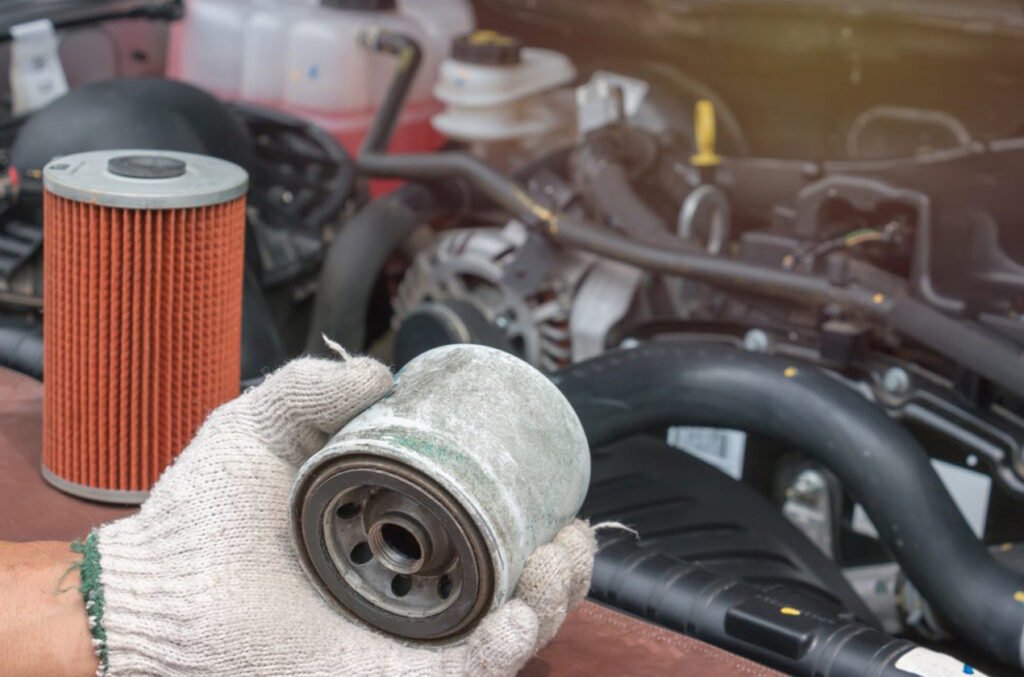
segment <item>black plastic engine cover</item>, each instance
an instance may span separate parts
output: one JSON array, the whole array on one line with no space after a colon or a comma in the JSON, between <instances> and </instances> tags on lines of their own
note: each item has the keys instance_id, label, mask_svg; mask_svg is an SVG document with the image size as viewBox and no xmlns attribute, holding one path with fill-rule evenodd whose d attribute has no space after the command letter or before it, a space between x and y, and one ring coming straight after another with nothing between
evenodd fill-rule
<instances>
[{"instance_id":1,"label":"black plastic engine cover","mask_svg":"<svg viewBox=\"0 0 1024 677\"><path fill-rule=\"evenodd\" d=\"M914 643L885 634L834 565L781 516L778 510L752 489L653 436L635 436L594 451L591 488L581 513L595 522L617 520L639 531L640 539L615 528L601 529L591 591L594 599L792 674L820 677L895 677L908 674L895 667L900 657L915 648Z\"/></svg>"},{"instance_id":2,"label":"black plastic engine cover","mask_svg":"<svg viewBox=\"0 0 1024 677\"><path fill-rule=\"evenodd\" d=\"M807 598L835 612L870 625L878 625L875 618L852 589L837 566L825 556L780 513L779 509L750 487L731 478L703 462L653 436L634 436L593 451L591 487L581 512L593 522L620 521L640 533L639 547L677 559L700 565L722 576L738 579L766 592L782 586L798 588ZM597 569L619 566L612 555L599 552Z\"/></svg>"},{"instance_id":3,"label":"black plastic engine cover","mask_svg":"<svg viewBox=\"0 0 1024 677\"><path fill-rule=\"evenodd\" d=\"M251 137L245 125L211 94L185 83L160 79L97 81L72 90L32 116L23 124L10 151L10 163L23 172L42 168L51 158L72 153L120 148L173 150L211 155L230 161L250 171L254 161Z\"/></svg>"}]
</instances>

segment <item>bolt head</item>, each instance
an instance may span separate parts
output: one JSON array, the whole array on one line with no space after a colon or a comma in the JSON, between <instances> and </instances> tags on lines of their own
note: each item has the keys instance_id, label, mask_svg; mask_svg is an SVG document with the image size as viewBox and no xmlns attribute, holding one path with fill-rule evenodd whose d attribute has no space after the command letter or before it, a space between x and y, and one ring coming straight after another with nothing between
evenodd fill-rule
<instances>
[{"instance_id":1,"label":"bolt head","mask_svg":"<svg viewBox=\"0 0 1024 677\"><path fill-rule=\"evenodd\" d=\"M909 374L903 368L897 367L890 367L884 374L882 380L882 385L886 392L892 395L902 396L908 393L911 386L911 379Z\"/></svg>"},{"instance_id":2,"label":"bolt head","mask_svg":"<svg viewBox=\"0 0 1024 677\"><path fill-rule=\"evenodd\" d=\"M751 329L745 335L743 341L744 348L750 352L763 353L768 352L771 346L771 339L765 331L758 329Z\"/></svg>"}]
</instances>

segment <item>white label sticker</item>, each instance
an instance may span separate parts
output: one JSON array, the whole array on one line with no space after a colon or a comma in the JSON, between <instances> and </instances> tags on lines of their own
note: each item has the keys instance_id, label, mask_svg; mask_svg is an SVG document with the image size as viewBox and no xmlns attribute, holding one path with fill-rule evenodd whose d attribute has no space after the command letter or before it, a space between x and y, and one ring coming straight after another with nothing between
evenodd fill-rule
<instances>
[{"instance_id":1,"label":"white label sticker","mask_svg":"<svg viewBox=\"0 0 1024 677\"><path fill-rule=\"evenodd\" d=\"M746 432L715 428L689 427L675 426L669 428L667 434L667 443L713 466L735 479L742 479L745 452Z\"/></svg>"},{"instance_id":2,"label":"white label sticker","mask_svg":"<svg viewBox=\"0 0 1024 677\"><path fill-rule=\"evenodd\" d=\"M985 530L992 480L985 474L943 461L933 459L932 464L941 481L946 487L955 503L978 538L982 538Z\"/></svg>"},{"instance_id":3,"label":"white label sticker","mask_svg":"<svg viewBox=\"0 0 1024 677\"><path fill-rule=\"evenodd\" d=\"M973 675L977 677L986 677L984 673L974 669L970 666L951 656L922 648L916 648L904 654L897 660L895 667L899 670L923 677L962 677L966 675Z\"/></svg>"},{"instance_id":4,"label":"white label sticker","mask_svg":"<svg viewBox=\"0 0 1024 677\"><path fill-rule=\"evenodd\" d=\"M982 539L985 529L992 481L987 475L940 460L932 459L931 464L962 514L977 537ZM855 504L850 527L855 531L874 538L878 538L877 530L861 506Z\"/></svg>"},{"instance_id":5,"label":"white label sticker","mask_svg":"<svg viewBox=\"0 0 1024 677\"><path fill-rule=\"evenodd\" d=\"M853 531L878 540L879 535L875 526L868 516L866 512L860 504L855 504L853 510L851 521L851 527Z\"/></svg>"}]
</instances>

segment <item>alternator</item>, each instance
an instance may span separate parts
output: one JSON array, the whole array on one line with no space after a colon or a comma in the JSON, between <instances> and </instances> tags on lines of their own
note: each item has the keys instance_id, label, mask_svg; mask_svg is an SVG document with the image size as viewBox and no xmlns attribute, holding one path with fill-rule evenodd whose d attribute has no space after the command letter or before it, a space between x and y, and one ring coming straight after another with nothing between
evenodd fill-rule
<instances>
[{"instance_id":1,"label":"alternator","mask_svg":"<svg viewBox=\"0 0 1024 677\"><path fill-rule=\"evenodd\" d=\"M514 221L501 228L486 228L452 231L440 235L432 246L419 254L400 285L394 302L396 330L415 313L443 311L457 325L455 332L463 342L492 343L477 335L482 331L450 302L457 302L474 314L478 314L506 340L510 348L532 364L544 370L553 370L570 363L573 357L570 323L573 301L581 279L592 266L594 259L575 253L556 250L540 237L529 233L522 224Z\"/></svg>"}]
</instances>

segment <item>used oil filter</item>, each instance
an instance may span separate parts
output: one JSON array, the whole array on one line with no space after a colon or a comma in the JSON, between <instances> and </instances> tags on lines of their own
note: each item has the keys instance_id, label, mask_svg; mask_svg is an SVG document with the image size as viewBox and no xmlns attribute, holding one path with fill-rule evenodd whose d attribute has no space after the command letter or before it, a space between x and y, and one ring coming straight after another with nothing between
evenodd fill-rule
<instances>
[{"instance_id":1,"label":"used oil filter","mask_svg":"<svg viewBox=\"0 0 1024 677\"><path fill-rule=\"evenodd\" d=\"M413 359L397 375L393 392L351 421L300 469L291 497L292 535L302 564L322 595L370 624L407 639L453 638L468 631L486 612L510 599L528 557L576 516L589 485L590 455L583 428L569 403L546 377L522 360L498 350L473 344L436 348Z\"/></svg>"},{"instance_id":2,"label":"used oil filter","mask_svg":"<svg viewBox=\"0 0 1024 677\"><path fill-rule=\"evenodd\" d=\"M239 387L246 172L234 164L201 155L145 150L86 152L53 160L44 168L44 419L42 473L50 483L67 492L92 499L123 503L140 503L165 467L189 440L212 408L237 395Z\"/></svg>"}]
</instances>

